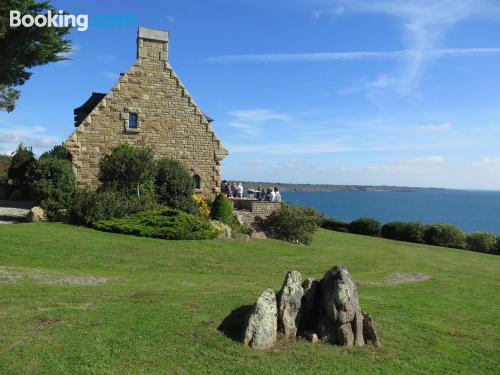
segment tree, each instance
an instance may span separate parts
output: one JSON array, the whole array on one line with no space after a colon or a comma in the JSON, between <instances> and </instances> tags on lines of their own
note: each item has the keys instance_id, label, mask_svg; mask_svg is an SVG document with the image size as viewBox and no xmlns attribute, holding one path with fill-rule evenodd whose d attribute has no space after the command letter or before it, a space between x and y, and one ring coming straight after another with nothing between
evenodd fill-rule
<instances>
[{"instance_id":1,"label":"tree","mask_svg":"<svg viewBox=\"0 0 500 375\"><path fill-rule=\"evenodd\" d=\"M47 1L37 3L35 0L1 0L0 6L0 110L12 111L20 94L19 90L14 87L23 85L33 74L27 70L37 66L66 59L64 54L71 50L71 42L63 37L69 33L69 27L22 27L9 27L10 10L17 10L22 14L29 14L34 16L46 13L50 10L53 14L58 11Z\"/></svg>"},{"instance_id":2,"label":"tree","mask_svg":"<svg viewBox=\"0 0 500 375\"><path fill-rule=\"evenodd\" d=\"M233 223L233 207L231 203L224 194L221 193L217 196L212 205L211 214L211 218L213 219L229 225Z\"/></svg>"},{"instance_id":3,"label":"tree","mask_svg":"<svg viewBox=\"0 0 500 375\"><path fill-rule=\"evenodd\" d=\"M70 152L62 145L55 145L51 150L47 151L40 155L40 159L42 159L50 157L62 160L71 161L72 157Z\"/></svg>"},{"instance_id":4,"label":"tree","mask_svg":"<svg viewBox=\"0 0 500 375\"><path fill-rule=\"evenodd\" d=\"M65 209L69 208L71 199L76 187L76 180L71 166L65 161L60 159L50 157L46 157L35 162L28 170L28 178L33 196L42 206L50 217L54 217L59 209Z\"/></svg>"},{"instance_id":5,"label":"tree","mask_svg":"<svg viewBox=\"0 0 500 375\"><path fill-rule=\"evenodd\" d=\"M154 167L153 156L153 151L149 148L141 148L132 146L126 143L124 143L111 150L111 153L103 157L99 163L99 180L102 184L102 188L106 190L108 189L117 191L129 195L137 194L140 198L140 189L141 185L151 178Z\"/></svg>"},{"instance_id":6,"label":"tree","mask_svg":"<svg viewBox=\"0 0 500 375\"><path fill-rule=\"evenodd\" d=\"M26 147L21 143L13 154L9 168L8 173L8 178L14 180L17 186L23 189L27 188L27 172L30 166L35 162L35 158L33 153L30 149Z\"/></svg>"},{"instance_id":7,"label":"tree","mask_svg":"<svg viewBox=\"0 0 500 375\"><path fill-rule=\"evenodd\" d=\"M168 159L160 159L157 164L155 179L155 191L159 202L168 206L168 207L182 210L192 214L196 213L197 209L197 205L193 198L194 189L192 177L182 164L177 161Z\"/></svg>"}]
</instances>

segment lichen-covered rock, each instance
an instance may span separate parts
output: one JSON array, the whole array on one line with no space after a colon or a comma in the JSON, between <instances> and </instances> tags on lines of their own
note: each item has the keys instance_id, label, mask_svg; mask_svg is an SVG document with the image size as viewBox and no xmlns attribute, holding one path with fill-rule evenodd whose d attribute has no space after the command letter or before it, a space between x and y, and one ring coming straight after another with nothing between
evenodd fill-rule
<instances>
[{"instance_id":1,"label":"lichen-covered rock","mask_svg":"<svg viewBox=\"0 0 500 375\"><path fill-rule=\"evenodd\" d=\"M333 266L325 275L321 282L320 315L319 313L318 333L321 340L334 344L347 346L358 345L364 345L363 330L363 321L364 317L360 307L355 283L346 269L341 266Z\"/></svg>"},{"instance_id":2,"label":"lichen-covered rock","mask_svg":"<svg viewBox=\"0 0 500 375\"><path fill-rule=\"evenodd\" d=\"M239 241L246 242L250 240L250 236L248 234L242 233L236 232L238 233L233 233L233 237L234 239Z\"/></svg>"},{"instance_id":3,"label":"lichen-covered rock","mask_svg":"<svg viewBox=\"0 0 500 375\"><path fill-rule=\"evenodd\" d=\"M285 341L292 341L295 339L297 332L300 318L299 313L304 292L302 286L302 276L298 271L292 270L287 273L282 287L278 294L278 331L282 333Z\"/></svg>"},{"instance_id":4,"label":"lichen-covered rock","mask_svg":"<svg viewBox=\"0 0 500 375\"><path fill-rule=\"evenodd\" d=\"M257 239L261 240L263 239L267 239L267 237L265 233L260 231L253 231L251 234L251 239Z\"/></svg>"},{"instance_id":5,"label":"lichen-covered rock","mask_svg":"<svg viewBox=\"0 0 500 375\"><path fill-rule=\"evenodd\" d=\"M26 221L31 222L47 221L47 216L45 212L42 207L36 206L31 209L26 217Z\"/></svg>"},{"instance_id":6,"label":"lichen-covered rock","mask_svg":"<svg viewBox=\"0 0 500 375\"><path fill-rule=\"evenodd\" d=\"M304 293L301 304L300 313L299 334L302 334L302 332L311 331L316 331L318 323L319 305L320 289L320 285L319 281L313 278L308 278L303 282L302 286Z\"/></svg>"},{"instance_id":7,"label":"lichen-covered rock","mask_svg":"<svg viewBox=\"0 0 500 375\"><path fill-rule=\"evenodd\" d=\"M271 348L275 344L277 336L277 306L275 292L271 289L266 289L259 297L254 307L250 313L247 320L244 335L243 343L255 349L262 350L266 350Z\"/></svg>"},{"instance_id":8,"label":"lichen-covered rock","mask_svg":"<svg viewBox=\"0 0 500 375\"><path fill-rule=\"evenodd\" d=\"M379 337L373 320L371 316L370 315L363 312L364 319L363 320L363 333L364 339L366 344L370 344L374 346L375 347L380 347L381 345Z\"/></svg>"}]
</instances>

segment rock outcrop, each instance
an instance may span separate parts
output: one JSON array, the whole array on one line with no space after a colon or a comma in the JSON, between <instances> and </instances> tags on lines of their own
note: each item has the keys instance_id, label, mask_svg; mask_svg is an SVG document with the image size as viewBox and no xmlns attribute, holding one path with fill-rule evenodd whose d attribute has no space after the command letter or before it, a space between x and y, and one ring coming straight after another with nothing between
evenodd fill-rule
<instances>
[{"instance_id":1,"label":"rock outcrop","mask_svg":"<svg viewBox=\"0 0 500 375\"><path fill-rule=\"evenodd\" d=\"M276 296L272 289L266 289L258 299L246 320L243 343L256 349L265 350L272 348L278 338L286 342L294 341L296 337L301 337L313 343L320 341L336 345L349 346L361 346L369 344L378 347L382 346L372 317L361 310L356 285L346 268L342 266L335 266L327 271L322 280L306 279L303 284L301 274L297 271L288 271L282 287Z\"/></svg>"},{"instance_id":2,"label":"rock outcrop","mask_svg":"<svg viewBox=\"0 0 500 375\"><path fill-rule=\"evenodd\" d=\"M321 340L333 344L349 346L355 345L364 346L363 330L363 315L359 303L356 286L350 275L344 267L340 266L335 266L326 272L321 282L320 310L318 328L318 335Z\"/></svg>"},{"instance_id":3,"label":"rock outcrop","mask_svg":"<svg viewBox=\"0 0 500 375\"><path fill-rule=\"evenodd\" d=\"M266 289L258 299L254 307L248 317L244 333L243 343L250 346L255 349L262 350L266 350L272 348L276 341L277 335L277 306L275 292L271 289Z\"/></svg>"},{"instance_id":4,"label":"rock outcrop","mask_svg":"<svg viewBox=\"0 0 500 375\"><path fill-rule=\"evenodd\" d=\"M301 307L301 303L304 292L302 286L302 276L298 271L292 270L287 273L281 289L277 295L278 309L278 331L283 334L284 341L294 341L297 334L300 317L299 312Z\"/></svg>"},{"instance_id":5,"label":"rock outcrop","mask_svg":"<svg viewBox=\"0 0 500 375\"><path fill-rule=\"evenodd\" d=\"M29 212L26 217L26 221L28 222L32 222L47 221L47 216L45 212L42 207L36 206L32 208L31 208Z\"/></svg>"}]
</instances>

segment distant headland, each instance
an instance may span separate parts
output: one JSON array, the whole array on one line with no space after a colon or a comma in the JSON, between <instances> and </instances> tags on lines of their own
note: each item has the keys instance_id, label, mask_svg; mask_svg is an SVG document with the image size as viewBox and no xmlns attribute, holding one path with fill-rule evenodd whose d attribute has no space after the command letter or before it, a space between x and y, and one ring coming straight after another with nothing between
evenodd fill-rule
<instances>
[{"instance_id":1,"label":"distant headland","mask_svg":"<svg viewBox=\"0 0 500 375\"><path fill-rule=\"evenodd\" d=\"M280 191L289 192L293 191L300 192L406 192L429 191L451 191L457 189L450 189L430 187L419 187L397 186L392 186L382 185L378 186L370 185L345 185L323 184L310 184L288 183L266 182L245 181L241 181L245 188L252 188L257 186L272 187L278 187Z\"/></svg>"}]
</instances>

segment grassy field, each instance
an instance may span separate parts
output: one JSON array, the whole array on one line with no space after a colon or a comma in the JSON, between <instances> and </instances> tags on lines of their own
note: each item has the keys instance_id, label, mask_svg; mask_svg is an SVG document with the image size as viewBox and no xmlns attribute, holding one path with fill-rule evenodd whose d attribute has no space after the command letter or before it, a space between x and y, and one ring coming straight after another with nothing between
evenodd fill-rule
<instances>
[{"instance_id":1,"label":"grassy field","mask_svg":"<svg viewBox=\"0 0 500 375\"><path fill-rule=\"evenodd\" d=\"M5 225L0 227L0 374L217 374L496 374L500 373L500 256L419 245L320 230L309 248L272 240L241 243L230 241L169 241L113 234L60 224L31 224ZM384 347L379 350L364 348L343 348L303 342L280 347L270 352L256 352L223 335L217 329L222 320L233 310L253 303L264 288L271 287L278 290L288 269L297 269L306 277L320 277L333 264L344 264L359 283L358 291L363 309L373 314ZM433 277L427 281L392 284L385 281L393 272L419 272Z\"/></svg>"}]
</instances>

